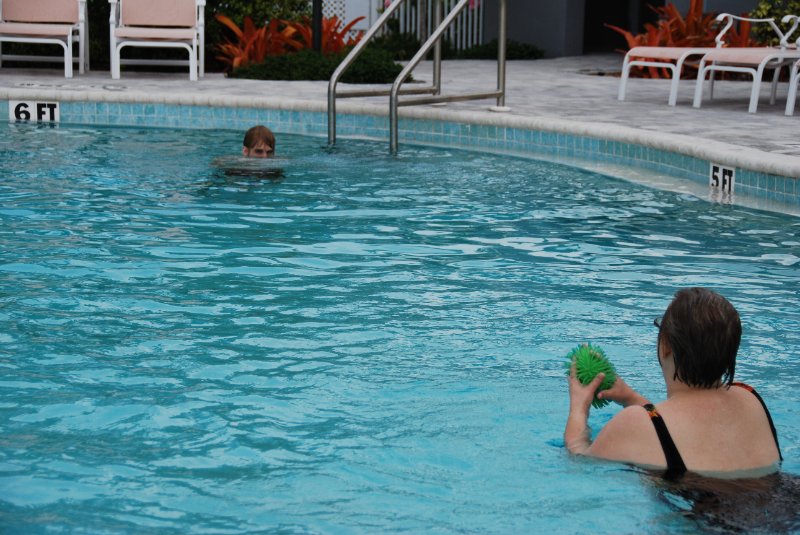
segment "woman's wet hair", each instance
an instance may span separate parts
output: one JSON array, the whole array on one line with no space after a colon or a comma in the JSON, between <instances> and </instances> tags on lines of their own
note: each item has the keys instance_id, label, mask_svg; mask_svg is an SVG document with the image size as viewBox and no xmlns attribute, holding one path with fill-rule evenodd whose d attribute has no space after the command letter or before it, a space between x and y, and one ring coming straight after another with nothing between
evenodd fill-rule
<instances>
[{"instance_id":1,"label":"woman's wet hair","mask_svg":"<svg viewBox=\"0 0 800 535\"><path fill-rule=\"evenodd\" d=\"M689 288L678 291L664 314L659 331L659 344L664 340L671 351L675 366L675 379L693 387L712 388L724 384L730 387L734 378L736 358L741 338L742 329L738 312L727 299L713 291L703 288Z\"/></svg>"}]
</instances>

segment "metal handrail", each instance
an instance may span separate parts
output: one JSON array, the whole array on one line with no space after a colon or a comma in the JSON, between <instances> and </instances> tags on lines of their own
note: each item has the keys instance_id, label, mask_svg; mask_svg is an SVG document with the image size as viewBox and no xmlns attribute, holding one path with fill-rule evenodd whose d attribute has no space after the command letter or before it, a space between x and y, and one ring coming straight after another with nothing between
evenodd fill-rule
<instances>
[{"instance_id":1,"label":"metal handrail","mask_svg":"<svg viewBox=\"0 0 800 535\"><path fill-rule=\"evenodd\" d=\"M393 154L397 153L399 141L398 107L416 105L496 98L497 105L491 109L495 111L509 111L505 106L506 80L507 4L507 0L499 0L499 25L498 46L497 91L444 96L441 95L441 36L468 5L471 0L460 0L442 21L441 0L433 0L434 23L435 29L410 62L406 65L389 90L363 90L337 91L337 85L342 75L358 57L367 45L384 26L388 20L401 6L405 0L394 0L336 69L330 80L328 88L328 145L333 146L336 141L336 98L379 96L390 95L390 150ZM433 84L427 87L403 89L402 85L430 50L434 49ZM401 102L398 96L402 94L431 94L432 96L411 99Z\"/></svg>"},{"instance_id":2,"label":"metal handrail","mask_svg":"<svg viewBox=\"0 0 800 535\"><path fill-rule=\"evenodd\" d=\"M417 53L406 66L394 82L390 95L390 152L395 155L398 150L399 140L398 107L436 103L497 98L497 105L493 110L498 111L508 111L505 104L506 58L507 24L507 0L499 0L498 70L497 91L489 92L445 96L441 95L413 99L400 103L399 98L402 85L433 46L440 42L442 34L456 18L468 5L471 0L460 0L433 32Z\"/></svg>"},{"instance_id":3,"label":"metal handrail","mask_svg":"<svg viewBox=\"0 0 800 535\"><path fill-rule=\"evenodd\" d=\"M390 18L401 6L405 0L394 0L339 65L331 77L328 88L328 146L333 146L336 141L336 97L345 98L379 96L390 96L391 89L379 90L361 90L337 91L337 86L343 74L361 54L366 46L385 25ZM434 52L434 63L433 82L431 86L403 90L403 94L439 94L441 86L441 43L437 42ZM441 21L441 10L439 6L440 0L433 0L435 17L434 24L439 25Z\"/></svg>"}]
</instances>

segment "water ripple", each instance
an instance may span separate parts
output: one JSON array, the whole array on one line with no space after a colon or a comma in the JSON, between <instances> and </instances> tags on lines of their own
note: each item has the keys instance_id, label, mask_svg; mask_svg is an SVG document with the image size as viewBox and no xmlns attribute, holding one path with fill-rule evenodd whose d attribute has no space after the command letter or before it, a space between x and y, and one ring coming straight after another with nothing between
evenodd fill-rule
<instances>
[{"instance_id":1,"label":"water ripple","mask_svg":"<svg viewBox=\"0 0 800 535\"><path fill-rule=\"evenodd\" d=\"M632 385L655 399L663 396L652 325L678 286L705 285L719 290L737 304L746 331L736 375L755 384L768 400L785 448L784 471L799 473L796 380L800 367L794 355L800 343L800 225L795 218L705 202L543 162L428 148L406 148L399 158L388 157L382 145L352 141L326 152L318 140L282 135L280 149L291 162L280 181L227 176L211 163L240 146L239 133L95 128L58 128L0 125L0 415L0 520L12 532L70 531L75 525L88 532L481 532L558 531L566 514L591 530L600 516L608 532L691 531L693 526L642 491L639 475L601 465L568 462L560 445L566 406L563 355L580 340L602 343ZM601 476L612 502L601 504L591 483ZM602 425L612 411L592 415Z\"/></svg>"}]
</instances>

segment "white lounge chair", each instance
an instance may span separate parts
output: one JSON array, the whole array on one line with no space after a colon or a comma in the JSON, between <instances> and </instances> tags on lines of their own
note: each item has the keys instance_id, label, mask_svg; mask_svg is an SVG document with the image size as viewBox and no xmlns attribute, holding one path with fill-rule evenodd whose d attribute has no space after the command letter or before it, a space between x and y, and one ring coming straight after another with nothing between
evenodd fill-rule
<instances>
[{"instance_id":1,"label":"white lounge chair","mask_svg":"<svg viewBox=\"0 0 800 535\"><path fill-rule=\"evenodd\" d=\"M190 80L195 81L204 75L204 14L205 0L108 0L111 5L110 31L111 74L114 79L120 79L120 64L142 65L167 65L188 66ZM128 46L132 47L185 48L190 56L188 60L167 60L121 59L121 49Z\"/></svg>"},{"instance_id":2,"label":"white lounge chair","mask_svg":"<svg viewBox=\"0 0 800 535\"><path fill-rule=\"evenodd\" d=\"M617 100L624 101L626 96L627 84L632 67L651 67L667 69L672 73L668 104L672 106L676 106L679 83L685 62L691 59L699 60L705 55L725 46L725 36L737 21L743 22L767 24L781 37L783 36L773 18L757 19L737 16L726 13L718 15L717 20L724 23L720 31L715 38L716 47L675 47L641 46L635 47L629 50L624 58Z\"/></svg>"},{"instance_id":3,"label":"white lounge chair","mask_svg":"<svg viewBox=\"0 0 800 535\"><path fill-rule=\"evenodd\" d=\"M755 48L727 48L714 50L706 54L701 61L695 88L693 107L697 108L701 107L703 95L703 85L707 74L717 72L734 72L750 74L753 79L748 113L756 113L764 71L770 69L774 70L770 103L775 103L780 70L800 58L800 49L796 46L790 48L788 40L800 23L800 17L793 15L787 15L781 20L786 24L792 23L791 28L785 35L781 33L781 39L779 47Z\"/></svg>"},{"instance_id":4,"label":"white lounge chair","mask_svg":"<svg viewBox=\"0 0 800 535\"><path fill-rule=\"evenodd\" d=\"M65 78L73 78L73 63L77 61L79 65L79 72L83 73L88 70L89 62L87 13L85 0L0 0L0 65L4 61L64 62ZM2 55L2 42L49 44L61 45L64 51L63 56L19 55ZM78 43L78 58L73 57L73 43Z\"/></svg>"},{"instance_id":5,"label":"white lounge chair","mask_svg":"<svg viewBox=\"0 0 800 535\"><path fill-rule=\"evenodd\" d=\"M798 87L800 83L800 60L798 60L791 69L789 85L789 91L787 96L787 100L785 112L785 115L790 116L794 114L795 105Z\"/></svg>"}]
</instances>

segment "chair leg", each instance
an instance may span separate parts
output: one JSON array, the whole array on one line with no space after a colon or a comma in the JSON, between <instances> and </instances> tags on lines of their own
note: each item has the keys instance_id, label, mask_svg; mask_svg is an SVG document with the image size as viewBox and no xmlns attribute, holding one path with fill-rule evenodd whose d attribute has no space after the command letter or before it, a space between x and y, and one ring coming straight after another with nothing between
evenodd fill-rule
<instances>
[{"instance_id":1,"label":"chair leg","mask_svg":"<svg viewBox=\"0 0 800 535\"><path fill-rule=\"evenodd\" d=\"M70 34L65 41L64 45L65 78L73 78L73 60L72 39Z\"/></svg>"},{"instance_id":2,"label":"chair leg","mask_svg":"<svg viewBox=\"0 0 800 535\"><path fill-rule=\"evenodd\" d=\"M190 66L190 81L198 81L198 54L196 41L190 49L190 56L189 60Z\"/></svg>"},{"instance_id":3,"label":"chair leg","mask_svg":"<svg viewBox=\"0 0 800 535\"><path fill-rule=\"evenodd\" d=\"M775 68L773 74L773 78L771 86L770 105L774 105L776 103L777 95L777 89L780 73L782 69L781 64Z\"/></svg>"},{"instance_id":4,"label":"chair leg","mask_svg":"<svg viewBox=\"0 0 800 535\"><path fill-rule=\"evenodd\" d=\"M714 96L715 85L716 75L716 71L712 70L710 74L710 87L709 100L713 100ZM714 64L713 62L712 65Z\"/></svg>"},{"instance_id":5,"label":"chair leg","mask_svg":"<svg viewBox=\"0 0 800 535\"><path fill-rule=\"evenodd\" d=\"M115 43L111 51L111 73L112 79L120 79L120 59L121 49L123 45L121 43L118 47Z\"/></svg>"},{"instance_id":6,"label":"chair leg","mask_svg":"<svg viewBox=\"0 0 800 535\"><path fill-rule=\"evenodd\" d=\"M79 56L79 74L84 74L86 69L85 68L85 64L86 62L85 57L85 53L86 53L84 44L82 34L78 36Z\"/></svg>"},{"instance_id":7,"label":"chair leg","mask_svg":"<svg viewBox=\"0 0 800 535\"><path fill-rule=\"evenodd\" d=\"M86 73L90 70L90 51L88 34L84 34L83 49L85 50L84 55L84 67Z\"/></svg>"},{"instance_id":8,"label":"chair leg","mask_svg":"<svg viewBox=\"0 0 800 535\"><path fill-rule=\"evenodd\" d=\"M753 82L748 112L753 114L757 112L758 103L760 95L761 82L763 77L764 63L759 65L758 69L753 71Z\"/></svg>"},{"instance_id":9,"label":"chair leg","mask_svg":"<svg viewBox=\"0 0 800 535\"><path fill-rule=\"evenodd\" d=\"M678 63L676 66L669 67L672 71L672 78L670 86L670 90L668 102L669 106L675 107L677 102L677 97L680 78L681 70L682 70L681 63Z\"/></svg>"},{"instance_id":10,"label":"chair leg","mask_svg":"<svg viewBox=\"0 0 800 535\"><path fill-rule=\"evenodd\" d=\"M789 85L789 89L785 111L785 115L790 116L794 114L798 85L800 81L800 61L791 70Z\"/></svg>"},{"instance_id":11,"label":"chair leg","mask_svg":"<svg viewBox=\"0 0 800 535\"><path fill-rule=\"evenodd\" d=\"M0 42L0 67L2 67L2 42Z\"/></svg>"},{"instance_id":12,"label":"chair leg","mask_svg":"<svg viewBox=\"0 0 800 535\"><path fill-rule=\"evenodd\" d=\"M698 74L695 86L695 91L693 103L693 107L697 108L701 107L702 100L703 86L705 79L707 68L705 64L705 60L701 60L698 70Z\"/></svg>"},{"instance_id":13,"label":"chair leg","mask_svg":"<svg viewBox=\"0 0 800 535\"><path fill-rule=\"evenodd\" d=\"M84 72L88 72L90 69L90 50L89 45L90 41L89 36L89 28L88 5L85 5L84 20L84 24L81 30L80 36L82 40L81 43L81 50L83 53L83 62Z\"/></svg>"},{"instance_id":14,"label":"chair leg","mask_svg":"<svg viewBox=\"0 0 800 535\"><path fill-rule=\"evenodd\" d=\"M629 77L630 65L630 59L627 54L624 59L620 82L618 90L618 101L624 101L625 99L627 82Z\"/></svg>"},{"instance_id":15,"label":"chair leg","mask_svg":"<svg viewBox=\"0 0 800 535\"><path fill-rule=\"evenodd\" d=\"M199 75L201 78L204 77L205 73L204 65L205 61L205 43L204 36L201 34L199 42L199 57L200 55L199 64Z\"/></svg>"}]
</instances>

